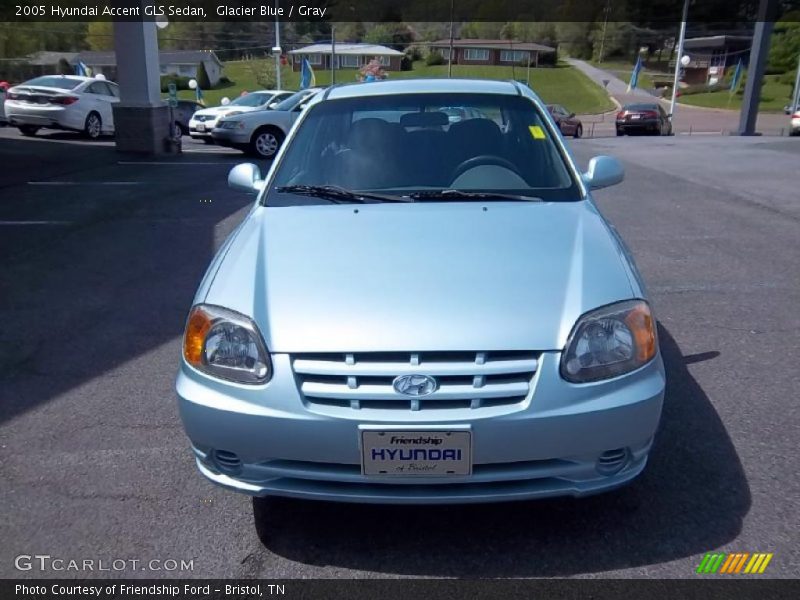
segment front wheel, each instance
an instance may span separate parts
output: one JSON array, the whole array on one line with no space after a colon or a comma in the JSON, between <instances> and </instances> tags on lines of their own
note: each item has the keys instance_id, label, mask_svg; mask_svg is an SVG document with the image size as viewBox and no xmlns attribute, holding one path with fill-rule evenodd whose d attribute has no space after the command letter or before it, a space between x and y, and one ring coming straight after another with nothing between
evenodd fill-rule
<instances>
[{"instance_id":1,"label":"front wheel","mask_svg":"<svg viewBox=\"0 0 800 600\"><path fill-rule=\"evenodd\" d=\"M269 159L273 158L282 144L284 137L282 133L274 129L263 129L256 132L252 137L250 149L252 154L260 158Z\"/></svg>"},{"instance_id":2,"label":"front wheel","mask_svg":"<svg viewBox=\"0 0 800 600\"><path fill-rule=\"evenodd\" d=\"M22 135L30 137L35 136L39 129L39 127L28 125L22 125L17 127Z\"/></svg>"},{"instance_id":3,"label":"front wheel","mask_svg":"<svg viewBox=\"0 0 800 600\"><path fill-rule=\"evenodd\" d=\"M212 137L203 137L202 139L205 144L209 144L210 145L215 143Z\"/></svg>"},{"instance_id":4,"label":"front wheel","mask_svg":"<svg viewBox=\"0 0 800 600\"><path fill-rule=\"evenodd\" d=\"M86 119L84 129L84 135L91 140L95 140L100 137L102 130L102 122L100 117L96 112L91 112Z\"/></svg>"},{"instance_id":5,"label":"front wheel","mask_svg":"<svg viewBox=\"0 0 800 600\"><path fill-rule=\"evenodd\" d=\"M618 129L616 131L616 136L620 137L624 135L624 132L622 130Z\"/></svg>"},{"instance_id":6,"label":"front wheel","mask_svg":"<svg viewBox=\"0 0 800 600\"><path fill-rule=\"evenodd\" d=\"M574 134L574 138L577 139L581 138L583 133L582 125L578 124L575 130Z\"/></svg>"}]
</instances>

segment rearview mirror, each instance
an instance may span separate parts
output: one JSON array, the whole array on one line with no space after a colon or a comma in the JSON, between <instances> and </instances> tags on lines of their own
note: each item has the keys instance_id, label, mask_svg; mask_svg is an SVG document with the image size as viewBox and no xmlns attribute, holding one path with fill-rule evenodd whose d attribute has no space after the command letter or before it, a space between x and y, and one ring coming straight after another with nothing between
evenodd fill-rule
<instances>
[{"instance_id":1,"label":"rearview mirror","mask_svg":"<svg viewBox=\"0 0 800 600\"><path fill-rule=\"evenodd\" d=\"M624 178L624 169L621 163L617 159L610 156L595 156L589 162L587 172L583 173L582 178L586 185L591 189L598 189L611 186L620 183Z\"/></svg>"},{"instance_id":2,"label":"rearview mirror","mask_svg":"<svg viewBox=\"0 0 800 600\"><path fill-rule=\"evenodd\" d=\"M255 164L249 163L244 163L236 166L229 172L228 179L228 183L229 187L235 190L250 193L257 193L262 190L265 182L261 179L261 173L259 169Z\"/></svg>"},{"instance_id":3,"label":"rearview mirror","mask_svg":"<svg viewBox=\"0 0 800 600\"><path fill-rule=\"evenodd\" d=\"M576 115L577 114L573 112L569 114L569 118L574 118Z\"/></svg>"}]
</instances>

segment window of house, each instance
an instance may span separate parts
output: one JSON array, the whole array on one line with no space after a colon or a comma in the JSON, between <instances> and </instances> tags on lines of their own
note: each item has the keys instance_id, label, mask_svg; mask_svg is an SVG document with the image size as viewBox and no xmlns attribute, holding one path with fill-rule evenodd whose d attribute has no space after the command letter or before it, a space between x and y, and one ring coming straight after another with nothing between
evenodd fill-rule
<instances>
[{"instance_id":1,"label":"window of house","mask_svg":"<svg viewBox=\"0 0 800 600\"><path fill-rule=\"evenodd\" d=\"M310 55L305 55L304 58L306 58L311 65L318 65L322 64L322 55L320 54L312 54Z\"/></svg>"},{"instance_id":2,"label":"window of house","mask_svg":"<svg viewBox=\"0 0 800 600\"><path fill-rule=\"evenodd\" d=\"M360 67L362 63L361 62L361 57L357 55L340 55L339 57L340 65L343 67Z\"/></svg>"},{"instance_id":3,"label":"window of house","mask_svg":"<svg viewBox=\"0 0 800 600\"><path fill-rule=\"evenodd\" d=\"M500 62L522 62L528 59L529 55L528 51L514 50L502 50L500 54Z\"/></svg>"},{"instance_id":4,"label":"window of house","mask_svg":"<svg viewBox=\"0 0 800 600\"><path fill-rule=\"evenodd\" d=\"M443 48L437 50L439 54L441 54L444 59L449 60L450 56L450 48Z\"/></svg>"},{"instance_id":5,"label":"window of house","mask_svg":"<svg viewBox=\"0 0 800 600\"><path fill-rule=\"evenodd\" d=\"M465 50L464 56L466 60L484 61L489 59L489 50L487 49L469 48Z\"/></svg>"},{"instance_id":6,"label":"window of house","mask_svg":"<svg viewBox=\"0 0 800 600\"><path fill-rule=\"evenodd\" d=\"M389 66L390 64L390 57L388 56L379 56L375 57L381 65L385 66Z\"/></svg>"},{"instance_id":7,"label":"window of house","mask_svg":"<svg viewBox=\"0 0 800 600\"><path fill-rule=\"evenodd\" d=\"M196 74L197 69L195 65L182 64L178 66L178 74L181 76L186 76L190 77Z\"/></svg>"}]
</instances>

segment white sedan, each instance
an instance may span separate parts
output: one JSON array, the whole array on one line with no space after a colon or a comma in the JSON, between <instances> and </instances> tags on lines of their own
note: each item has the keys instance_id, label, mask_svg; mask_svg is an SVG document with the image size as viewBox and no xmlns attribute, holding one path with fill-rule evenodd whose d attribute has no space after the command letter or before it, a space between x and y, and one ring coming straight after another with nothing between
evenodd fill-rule
<instances>
[{"instance_id":1,"label":"white sedan","mask_svg":"<svg viewBox=\"0 0 800 600\"><path fill-rule=\"evenodd\" d=\"M9 89L6 95L4 108L9 124L18 128L23 135L34 136L40 128L80 131L92 140L103 134L112 134L114 130L112 105L119 102L119 87L111 82L95 78L67 75L49 75L35 78Z\"/></svg>"},{"instance_id":2,"label":"white sedan","mask_svg":"<svg viewBox=\"0 0 800 600\"><path fill-rule=\"evenodd\" d=\"M220 106L207 108L196 111L189 122L189 134L194 139L201 139L208 143L213 143L211 132L217 125L218 120L223 116L236 115L268 108L291 96L293 92L278 90L260 90L251 92L239 97L227 104Z\"/></svg>"},{"instance_id":3,"label":"white sedan","mask_svg":"<svg viewBox=\"0 0 800 600\"><path fill-rule=\"evenodd\" d=\"M235 148L259 158L272 159L278 151L294 122L314 95L325 88L308 88L294 93L271 110L255 112L236 116L228 115L220 119L212 134L214 142L222 146Z\"/></svg>"}]
</instances>

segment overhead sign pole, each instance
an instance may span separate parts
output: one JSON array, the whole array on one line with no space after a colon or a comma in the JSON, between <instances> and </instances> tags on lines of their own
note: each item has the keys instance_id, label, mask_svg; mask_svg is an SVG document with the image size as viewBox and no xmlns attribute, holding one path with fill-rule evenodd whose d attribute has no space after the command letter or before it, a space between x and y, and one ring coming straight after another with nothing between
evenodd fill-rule
<instances>
[{"instance_id":1,"label":"overhead sign pole","mask_svg":"<svg viewBox=\"0 0 800 600\"><path fill-rule=\"evenodd\" d=\"M777 0L760 0L757 19L755 27L740 118L739 128L735 135L751 136L757 135L755 130L757 119L763 77L764 77L771 36L777 11Z\"/></svg>"}]
</instances>

